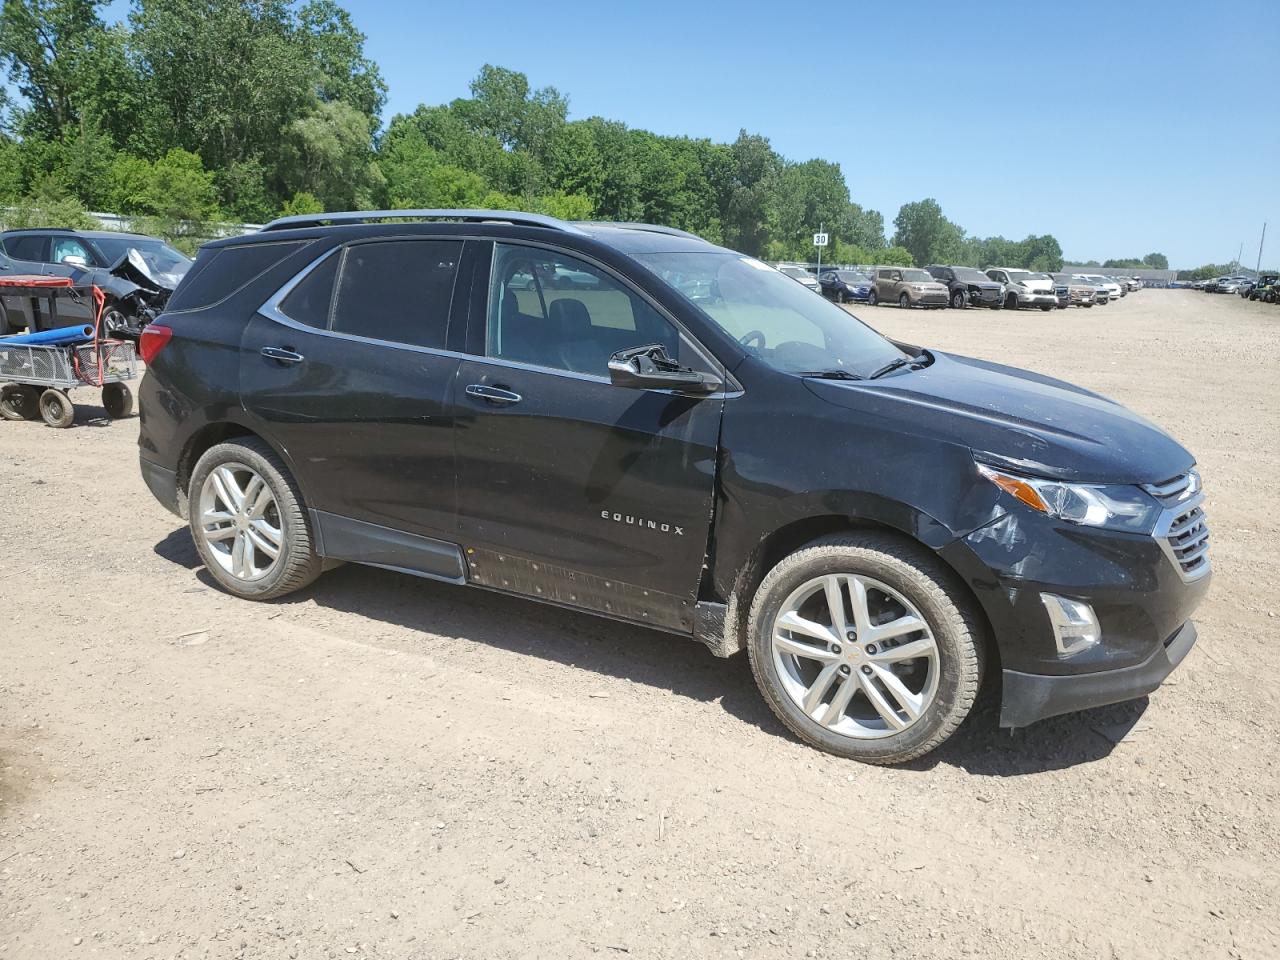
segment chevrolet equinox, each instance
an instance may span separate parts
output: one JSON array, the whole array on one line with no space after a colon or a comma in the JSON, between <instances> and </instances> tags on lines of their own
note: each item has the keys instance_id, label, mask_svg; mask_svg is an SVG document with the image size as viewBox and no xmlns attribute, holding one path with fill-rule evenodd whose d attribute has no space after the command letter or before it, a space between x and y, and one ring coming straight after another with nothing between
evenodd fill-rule
<instances>
[{"instance_id":1,"label":"chevrolet equinox","mask_svg":"<svg viewBox=\"0 0 1280 960\"><path fill-rule=\"evenodd\" d=\"M187 522L209 574L235 596L266 601L303 588L341 560L548 602L694 638L724 658L745 649L764 700L797 737L831 753L877 763L904 762L938 747L968 715L985 677L999 690L1001 725L1018 728L1053 715L1142 696L1158 687L1196 641L1190 616L1209 586L1208 533L1194 458L1165 432L1105 397L1044 375L890 340L766 264L674 229L640 224L571 223L519 212L433 210L292 216L254 234L207 244L140 346L149 369L141 386L141 475L160 502Z\"/></svg>"}]
</instances>

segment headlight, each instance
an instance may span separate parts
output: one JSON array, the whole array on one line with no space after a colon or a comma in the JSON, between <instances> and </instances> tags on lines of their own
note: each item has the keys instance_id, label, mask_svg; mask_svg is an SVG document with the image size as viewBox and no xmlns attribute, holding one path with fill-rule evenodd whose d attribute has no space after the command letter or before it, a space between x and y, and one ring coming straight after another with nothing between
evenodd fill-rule
<instances>
[{"instance_id":1,"label":"headlight","mask_svg":"<svg viewBox=\"0 0 1280 960\"><path fill-rule=\"evenodd\" d=\"M1160 505L1137 486L1118 484L1089 484L1054 481L1014 474L978 463L980 474L1027 506L1045 514L1077 524L1147 534L1151 532L1161 511Z\"/></svg>"}]
</instances>

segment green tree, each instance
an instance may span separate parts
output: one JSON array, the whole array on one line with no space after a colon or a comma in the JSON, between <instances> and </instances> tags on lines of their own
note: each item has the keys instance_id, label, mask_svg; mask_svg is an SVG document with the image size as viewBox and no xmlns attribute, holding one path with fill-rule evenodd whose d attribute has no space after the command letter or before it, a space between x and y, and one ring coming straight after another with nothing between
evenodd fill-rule
<instances>
[{"instance_id":1,"label":"green tree","mask_svg":"<svg viewBox=\"0 0 1280 960\"><path fill-rule=\"evenodd\" d=\"M769 239L767 222L772 198L781 174L782 160L772 149L766 137L749 134L744 128L732 146L732 169L724 218L725 241L730 247L752 255L760 255Z\"/></svg>"},{"instance_id":2,"label":"green tree","mask_svg":"<svg viewBox=\"0 0 1280 960\"><path fill-rule=\"evenodd\" d=\"M1150 253L1143 257L1141 263L1147 267L1160 270L1169 270L1168 258L1162 253L1154 252L1156 253Z\"/></svg>"},{"instance_id":3,"label":"green tree","mask_svg":"<svg viewBox=\"0 0 1280 960\"><path fill-rule=\"evenodd\" d=\"M367 117L354 107L342 101L320 102L311 114L294 119L286 131L280 179L284 189L290 195L306 192L318 197L328 210L343 210L355 208L357 197L368 191L381 174L374 171L371 133Z\"/></svg>"},{"instance_id":4,"label":"green tree","mask_svg":"<svg viewBox=\"0 0 1280 960\"><path fill-rule=\"evenodd\" d=\"M932 197L903 205L894 221L895 228L894 245L907 249L917 265L955 262L962 250L963 232L959 227L945 218L938 203Z\"/></svg>"},{"instance_id":5,"label":"green tree","mask_svg":"<svg viewBox=\"0 0 1280 960\"><path fill-rule=\"evenodd\" d=\"M379 117L386 100L387 88L377 65L364 55L365 35L355 28L348 12L332 0L313 0L301 8L298 14L298 40L302 52L314 68L315 93L321 101L346 103L364 115L374 130L379 124Z\"/></svg>"},{"instance_id":6,"label":"green tree","mask_svg":"<svg viewBox=\"0 0 1280 960\"><path fill-rule=\"evenodd\" d=\"M104 31L97 10L103 0L5 0L0 16L0 63L5 67L10 81L28 104L20 123L24 133L45 137L58 137L66 127L77 119L76 101L87 71L92 68L94 42Z\"/></svg>"}]
</instances>

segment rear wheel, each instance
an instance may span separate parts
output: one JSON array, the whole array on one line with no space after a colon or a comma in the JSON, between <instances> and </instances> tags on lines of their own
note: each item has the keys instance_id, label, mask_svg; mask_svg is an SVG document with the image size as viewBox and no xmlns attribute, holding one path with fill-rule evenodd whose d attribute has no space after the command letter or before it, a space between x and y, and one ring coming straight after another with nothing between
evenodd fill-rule
<instances>
[{"instance_id":1,"label":"rear wheel","mask_svg":"<svg viewBox=\"0 0 1280 960\"><path fill-rule=\"evenodd\" d=\"M119 382L113 382L103 386L101 395L104 408L111 419L122 419L128 417L133 409L133 394L126 384Z\"/></svg>"},{"instance_id":2,"label":"rear wheel","mask_svg":"<svg viewBox=\"0 0 1280 960\"><path fill-rule=\"evenodd\" d=\"M197 549L210 574L229 592L245 599L272 600L308 585L322 572L322 559L316 554L303 500L288 469L269 446L254 438L215 445L200 458L192 473L188 494L188 520Z\"/></svg>"},{"instance_id":3,"label":"rear wheel","mask_svg":"<svg viewBox=\"0 0 1280 960\"><path fill-rule=\"evenodd\" d=\"M25 384L8 384L0 388L0 418L11 421L18 421L34 419L39 415L39 404L40 392L37 387Z\"/></svg>"},{"instance_id":4,"label":"rear wheel","mask_svg":"<svg viewBox=\"0 0 1280 960\"><path fill-rule=\"evenodd\" d=\"M909 297L905 292L900 295L898 302L899 308L905 309L910 308L911 305Z\"/></svg>"},{"instance_id":5,"label":"rear wheel","mask_svg":"<svg viewBox=\"0 0 1280 960\"><path fill-rule=\"evenodd\" d=\"M56 428L68 428L74 420L74 406L65 392L51 387L42 392L39 399L39 411L43 419L48 426Z\"/></svg>"},{"instance_id":6,"label":"rear wheel","mask_svg":"<svg viewBox=\"0 0 1280 960\"><path fill-rule=\"evenodd\" d=\"M871 533L849 533L816 540L782 560L764 579L753 602L749 622L749 656L758 687L779 719L801 739L829 753L873 763L902 763L927 753L947 739L971 711L983 674L983 646L978 621L952 575L927 551L897 538Z\"/></svg>"}]
</instances>

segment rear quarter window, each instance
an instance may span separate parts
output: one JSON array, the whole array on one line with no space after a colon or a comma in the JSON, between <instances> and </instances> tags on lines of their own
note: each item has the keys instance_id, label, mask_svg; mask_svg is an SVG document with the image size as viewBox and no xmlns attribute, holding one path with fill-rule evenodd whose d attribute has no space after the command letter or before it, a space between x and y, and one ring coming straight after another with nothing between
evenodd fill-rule
<instances>
[{"instance_id":1,"label":"rear quarter window","mask_svg":"<svg viewBox=\"0 0 1280 960\"><path fill-rule=\"evenodd\" d=\"M169 300L165 310L170 313L203 309L225 300L311 241L299 240L263 243L253 242L202 251Z\"/></svg>"}]
</instances>

